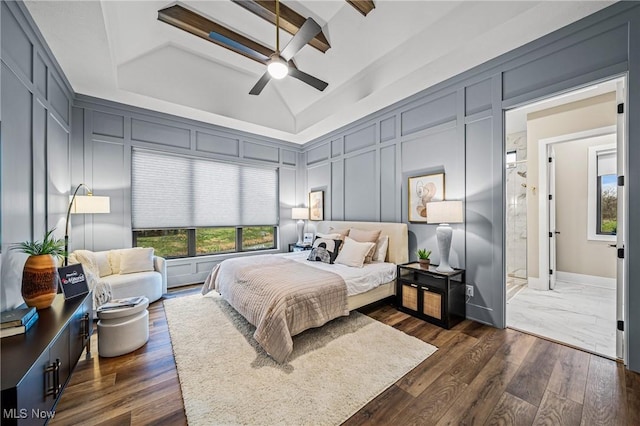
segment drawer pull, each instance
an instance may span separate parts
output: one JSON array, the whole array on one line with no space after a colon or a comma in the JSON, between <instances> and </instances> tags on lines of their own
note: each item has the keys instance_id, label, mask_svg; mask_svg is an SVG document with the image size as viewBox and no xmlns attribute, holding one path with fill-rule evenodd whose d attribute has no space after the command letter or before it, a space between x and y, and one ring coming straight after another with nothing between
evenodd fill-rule
<instances>
[{"instance_id":1,"label":"drawer pull","mask_svg":"<svg viewBox=\"0 0 640 426\"><path fill-rule=\"evenodd\" d=\"M412 287L416 288L419 287L415 284L408 284Z\"/></svg>"},{"instance_id":2,"label":"drawer pull","mask_svg":"<svg viewBox=\"0 0 640 426\"><path fill-rule=\"evenodd\" d=\"M422 290L427 291L429 291L429 288L427 287L422 287Z\"/></svg>"},{"instance_id":3,"label":"drawer pull","mask_svg":"<svg viewBox=\"0 0 640 426\"><path fill-rule=\"evenodd\" d=\"M52 383L52 386L46 389L45 396L51 395L55 398L57 398L60 392L61 388L59 372L60 372L60 360L56 359L52 364L45 368L45 374L50 373L52 374L50 383Z\"/></svg>"},{"instance_id":4,"label":"drawer pull","mask_svg":"<svg viewBox=\"0 0 640 426\"><path fill-rule=\"evenodd\" d=\"M81 320L80 327L80 334L83 339L85 339L89 337L90 333L90 315L89 313L85 313L82 318Z\"/></svg>"}]
</instances>

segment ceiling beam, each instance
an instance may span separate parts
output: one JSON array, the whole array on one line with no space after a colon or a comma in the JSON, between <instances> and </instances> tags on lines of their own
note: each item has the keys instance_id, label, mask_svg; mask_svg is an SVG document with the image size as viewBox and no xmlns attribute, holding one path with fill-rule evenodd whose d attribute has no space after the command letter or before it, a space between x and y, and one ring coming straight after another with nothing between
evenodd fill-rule
<instances>
[{"instance_id":1,"label":"ceiling beam","mask_svg":"<svg viewBox=\"0 0 640 426\"><path fill-rule=\"evenodd\" d=\"M275 25L276 19L276 2L272 0L232 0L232 1L258 16ZM285 5L281 3L279 7L280 15L280 27L294 36L307 19ZM324 53L331 47L324 34L321 32L308 43L310 45Z\"/></svg>"},{"instance_id":2,"label":"ceiling beam","mask_svg":"<svg viewBox=\"0 0 640 426\"><path fill-rule=\"evenodd\" d=\"M375 6L373 0L346 0L347 2L357 10L364 16L365 16L375 8Z\"/></svg>"},{"instance_id":3,"label":"ceiling beam","mask_svg":"<svg viewBox=\"0 0 640 426\"><path fill-rule=\"evenodd\" d=\"M230 50L261 63L265 64L269 57L274 51L269 48L234 31L210 20L194 12L179 5L174 5L158 11L158 20L166 23Z\"/></svg>"}]
</instances>

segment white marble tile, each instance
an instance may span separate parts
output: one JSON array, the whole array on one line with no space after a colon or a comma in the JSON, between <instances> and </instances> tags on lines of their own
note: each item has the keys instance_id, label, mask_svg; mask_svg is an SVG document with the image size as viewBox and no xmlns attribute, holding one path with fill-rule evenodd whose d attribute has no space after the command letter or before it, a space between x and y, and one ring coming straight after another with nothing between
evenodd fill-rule
<instances>
[{"instance_id":1,"label":"white marble tile","mask_svg":"<svg viewBox=\"0 0 640 426\"><path fill-rule=\"evenodd\" d=\"M507 304L507 326L515 328L559 341L603 355L610 357L615 357L616 322L615 317L615 290L558 281L553 291L539 291L526 288L513 297Z\"/></svg>"}]
</instances>

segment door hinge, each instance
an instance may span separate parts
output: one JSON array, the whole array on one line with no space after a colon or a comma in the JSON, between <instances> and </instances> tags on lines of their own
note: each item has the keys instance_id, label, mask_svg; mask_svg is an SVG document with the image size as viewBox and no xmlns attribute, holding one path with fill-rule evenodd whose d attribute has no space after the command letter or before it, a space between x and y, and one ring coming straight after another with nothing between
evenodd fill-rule
<instances>
[{"instance_id":1,"label":"door hinge","mask_svg":"<svg viewBox=\"0 0 640 426\"><path fill-rule=\"evenodd\" d=\"M549 275L553 275L553 270L551 269L549 269Z\"/></svg>"},{"instance_id":2,"label":"door hinge","mask_svg":"<svg viewBox=\"0 0 640 426\"><path fill-rule=\"evenodd\" d=\"M624 176L618 176L617 179L617 186L624 186Z\"/></svg>"},{"instance_id":3,"label":"door hinge","mask_svg":"<svg viewBox=\"0 0 640 426\"><path fill-rule=\"evenodd\" d=\"M624 321L620 320L618 320L617 323L617 329L620 331L624 331Z\"/></svg>"},{"instance_id":4,"label":"door hinge","mask_svg":"<svg viewBox=\"0 0 640 426\"><path fill-rule=\"evenodd\" d=\"M549 194L548 199L551 201L553 199L552 196L553 198L552 194Z\"/></svg>"},{"instance_id":5,"label":"door hinge","mask_svg":"<svg viewBox=\"0 0 640 426\"><path fill-rule=\"evenodd\" d=\"M624 259L624 248L618 248L617 253L617 257L620 259Z\"/></svg>"},{"instance_id":6,"label":"door hinge","mask_svg":"<svg viewBox=\"0 0 640 426\"><path fill-rule=\"evenodd\" d=\"M624 103L621 103L617 105L617 113L620 114L624 113Z\"/></svg>"},{"instance_id":7,"label":"door hinge","mask_svg":"<svg viewBox=\"0 0 640 426\"><path fill-rule=\"evenodd\" d=\"M548 157L548 162L551 163L553 162L553 158L552 157Z\"/></svg>"},{"instance_id":8,"label":"door hinge","mask_svg":"<svg viewBox=\"0 0 640 426\"><path fill-rule=\"evenodd\" d=\"M549 232L549 238L552 238L553 234L552 232Z\"/></svg>"}]
</instances>

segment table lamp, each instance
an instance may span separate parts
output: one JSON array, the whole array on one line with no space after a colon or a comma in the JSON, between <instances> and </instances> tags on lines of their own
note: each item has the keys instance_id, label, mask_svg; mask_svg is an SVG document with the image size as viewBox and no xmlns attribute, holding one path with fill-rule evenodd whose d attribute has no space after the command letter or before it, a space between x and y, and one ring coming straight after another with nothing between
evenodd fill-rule
<instances>
[{"instance_id":1,"label":"table lamp","mask_svg":"<svg viewBox=\"0 0 640 426\"><path fill-rule=\"evenodd\" d=\"M297 224L297 230L298 238L297 245L303 245L303 234L305 222L303 222L309 218L309 212L308 208L292 208L292 219L298 219Z\"/></svg>"},{"instance_id":2,"label":"table lamp","mask_svg":"<svg viewBox=\"0 0 640 426\"><path fill-rule=\"evenodd\" d=\"M427 203L427 223L436 223L440 225L436 228L437 243L440 254L440 263L436 270L440 272L452 272L453 268L449 264L449 258L452 235L452 229L448 224L455 223L463 223L463 217L462 201L440 201Z\"/></svg>"}]
</instances>

